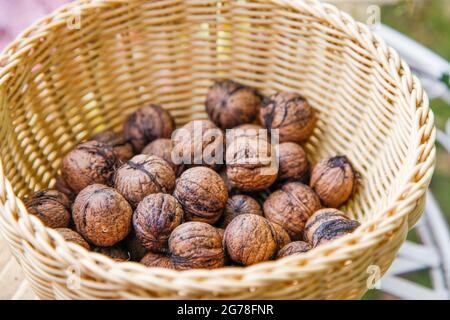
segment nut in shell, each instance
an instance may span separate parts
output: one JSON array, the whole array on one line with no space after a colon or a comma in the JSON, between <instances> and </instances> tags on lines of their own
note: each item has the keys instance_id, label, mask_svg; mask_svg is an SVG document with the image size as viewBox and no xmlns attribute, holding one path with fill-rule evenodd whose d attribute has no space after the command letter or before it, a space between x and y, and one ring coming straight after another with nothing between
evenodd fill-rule
<instances>
[{"instance_id":1,"label":"nut in shell","mask_svg":"<svg viewBox=\"0 0 450 320\"><path fill-rule=\"evenodd\" d=\"M292 255L294 255L306 252L310 250L311 248L310 244L306 242L302 241L296 241L290 243L286 245L279 251L277 255L277 259Z\"/></svg>"},{"instance_id":2,"label":"nut in shell","mask_svg":"<svg viewBox=\"0 0 450 320\"><path fill-rule=\"evenodd\" d=\"M37 191L25 199L24 203L29 213L39 217L42 222L48 227L53 228L67 228L69 225L71 217L70 206L70 201L66 195L56 190L47 189L45 190Z\"/></svg>"},{"instance_id":3,"label":"nut in shell","mask_svg":"<svg viewBox=\"0 0 450 320\"><path fill-rule=\"evenodd\" d=\"M184 172L177 180L174 195L182 206L185 213L185 219L189 221L198 221L213 224L217 222L222 215L222 211L225 207L228 197L227 189L220 175L211 169L204 167L194 167Z\"/></svg>"},{"instance_id":4,"label":"nut in shell","mask_svg":"<svg viewBox=\"0 0 450 320\"><path fill-rule=\"evenodd\" d=\"M177 227L172 233L169 239L169 248L171 255L171 259L176 269L182 270L195 268L206 269L221 268L225 263L225 256L222 241L222 237L217 228L205 223L199 222L187 222Z\"/></svg>"},{"instance_id":5,"label":"nut in shell","mask_svg":"<svg viewBox=\"0 0 450 320\"><path fill-rule=\"evenodd\" d=\"M164 254L149 252L140 260L140 263L148 267L155 267L171 269L175 269L175 267L170 257Z\"/></svg>"},{"instance_id":6,"label":"nut in shell","mask_svg":"<svg viewBox=\"0 0 450 320\"><path fill-rule=\"evenodd\" d=\"M285 142L279 144L279 169L278 174L277 181L296 181L305 182L308 180L309 176L310 165L305 152L301 146L295 143L291 142Z\"/></svg>"},{"instance_id":7,"label":"nut in shell","mask_svg":"<svg viewBox=\"0 0 450 320\"><path fill-rule=\"evenodd\" d=\"M300 240L306 222L313 213L321 208L320 200L311 188L299 182L291 182L284 185L278 190L272 193L266 200L263 207L265 216L270 221L278 224L284 228L288 233L292 240Z\"/></svg>"},{"instance_id":8,"label":"nut in shell","mask_svg":"<svg viewBox=\"0 0 450 320\"><path fill-rule=\"evenodd\" d=\"M337 208L343 204L349 199L353 192L356 184L356 176L352 166L346 156L338 156L329 158L321 160L312 170L310 185L318 195L324 205L333 208Z\"/></svg>"},{"instance_id":9,"label":"nut in shell","mask_svg":"<svg viewBox=\"0 0 450 320\"><path fill-rule=\"evenodd\" d=\"M68 228L58 228L56 229L55 229L66 241L75 243L83 247L88 250L90 250L90 246L84 239L80 234Z\"/></svg>"},{"instance_id":10,"label":"nut in shell","mask_svg":"<svg viewBox=\"0 0 450 320\"><path fill-rule=\"evenodd\" d=\"M160 138L154 141L149 144L143 149L142 154L158 156L167 162L173 169L177 176L182 173L182 166L177 165L173 162L172 157L173 144L171 139Z\"/></svg>"},{"instance_id":11,"label":"nut in shell","mask_svg":"<svg viewBox=\"0 0 450 320\"><path fill-rule=\"evenodd\" d=\"M234 263L245 266L251 265L272 259L275 255L278 249L278 245L274 228L270 222L263 217L252 214L245 214L235 217L227 227L224 234L224 243L227 254Z\"/></svg>"},{"instance_id":12,"label":"nut in shell","mask_svg":"<svg viewBox=\"0 0 450 320\"><path fill-rule=\"evenodd\" d=\"M89 185L98 183L108 185L112 183L114 172L118 164L118 160L112 146L110 145L95 141L88 141L78 145L63 158L62 165L62 177L70 189L77 193Z\"/></svg>"},{"instance_id":13,"label":"nut in shell","mask_svg":"<svg viewBox=\"0 0 450 320\"><path fill-rule=\"evenodd\" d=\"M175 183L175 173L168 163L162 159L156 156L139 155L134 157L129 161L118 169L116 173L114 184L117 191L124 196L133 207L135 207L148 195L156 193L172 193Z\"/></svg>"},{"instance_id":14,"label":"nut in shell","mask_svg":"<svg viewBox=\"0 0 450 320\"><path fill-rule=\"evenodd\" d=\"M123 163L127 161L132 158L134 154L133 147L131 143L125 140L123 134L118 133L111 130L106 130L96 134L91 137L91 139L99 142L111 145L119 161Z\"/></svg>"},{"instance_id":15,"label":"nut in shell","mask_svg":"<svg viewBox=\"0 0 450 320\"><path fill-rule=\"evenodd\" d=\"M259 203L253 198L251 196L238 194L233 196L228 199L223 215L219 222L219 226L222 228L226 228L229 223L237 216L243 214L255 214L261 216L263 215L262 209Z\"/></svg>"},{"instance_id":16,"label":"nut in shell","mask_svg":"<svg viewBox=\"0 0 450 320\"><path fill-rule=\"evenodd\" d=\"M107 247L95 247L94 246L93 251L107 256L116 261L121 262L129 261L130 260L130 256L126 248L120 244L118 244L113 246Z\"/></svg>"},{"instance_id":17,"label":"nut in shell","mask_svg":"<svg viewBox=\"0 0 450 320\"><path fill-rule=\"evenodd\" d=\"M167 252L168 248L168 240L172 231L183 222L183 216L184 214L181 206L173 196L166 194L159 193L147 196L138 205L133 215L133 224L136 235L142 245L147 249L153 252Z\"/></svg>"},{"instance_id":18,"label":"nut in shell","mask_svg":"<svg viewBox=\"0 0 450 320\"><path fill-rule=\"evenodd\" d=\"M75 200L73 207L73 218L77 232L81 234L87 241L97 246L106 247L112 246L125 238L131 230L132 210L125 198L115 190L104 185L95 184L87 187L80 192Z\"/></svg>"}]
</instances>

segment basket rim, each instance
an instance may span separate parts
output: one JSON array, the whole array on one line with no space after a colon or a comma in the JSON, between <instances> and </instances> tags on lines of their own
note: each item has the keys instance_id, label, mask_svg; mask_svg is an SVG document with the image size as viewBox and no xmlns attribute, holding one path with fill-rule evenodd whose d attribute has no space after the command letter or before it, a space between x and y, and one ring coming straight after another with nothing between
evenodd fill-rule
<instances>
[{"instance_id":1,"label":"basket rim","mask_svg":"<svg viewBox=\"0 0 450 320\"><path fill-rule=\"evenodd\" d=\"M384 41L370 30L368 26L356 21L349 15L333 5L314 0L268 0L271 2L298 12L305 12L349 34L359 43L366 45L384 66L385 71L396 79L398 85L416 107L414 111L415 124L417 128L411 148L415 148L415 158L407 165L411 166L409 179L403 185L391 207L379 213L377 218L362 224L355 232L303 254L291 256L246 267L228 267L210 270L199 269L182 271L146 267L136 262L117 262L107 257L89 251L75 244L66 242L55 230L45 227L39 219L29 214L22 202L15 194L10 182L5 176L3 163L0 158L0 207L2 214L0 218L0 230L6 229L5 222L14 223L24 232L24 240L42 241L52 239L54 246L46 249L55 256L62 252L70 252L72 255L64 255L67 261L76 261L86 269L94 270L94 265L122 279L143 283L150 279L154 281L159 277L175 278L184 283L194 283L197 278L216 280L228 275L235 277L232 281L240 282L244 277L254 277L258 272L275 273L284 266L295 266L299 272L304 271L306 276L314 266L324 266L339 259L344 261L348 252L359 238L358 244L366 243L371 246L380 241L377 237L397 228L400 222L405 220L414 207L414 203L423 197L432 175L435 161L435 149L434 145L435 131L433 114L428 104L428 98L418 78L411 73L410 69L394 49L386 45ZM120 5L138 6L142 0L135 1L119 0L98 0L94 2L86 0L77 0L63 6L36 22L24 31L0 53L0 97L17 64L33 50L36 37L45 39L45 33L49 33L55 26L66 23L64 19L74 7L80 8L81 12ZM6 208L19 209L19 216L5 217L7 212ZM135 280L127 279L135 272L140 274ZM117 283L117 279L104 275L110 280ZM29 233L30 228L35 233Z\"/></svg>"}]
</instances>

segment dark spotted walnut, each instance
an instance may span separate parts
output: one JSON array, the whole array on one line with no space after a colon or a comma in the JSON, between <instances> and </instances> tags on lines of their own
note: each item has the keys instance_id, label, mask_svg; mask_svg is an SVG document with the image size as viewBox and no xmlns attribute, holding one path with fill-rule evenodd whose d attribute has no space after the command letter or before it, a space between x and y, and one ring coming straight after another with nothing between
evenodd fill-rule
<instances>
[{"instance_id":1,"label":"dark spotted walnut","mask_svg":"<svg viewBox=\"0 0 450 320\"><path fill-rule=\"evenodd\" d=\"M107 256L116 261L121 262L129 261L130 260L130 256L128 252L124 246L120 244L118 244L113 246L107 247L95 247L94 246L93 251Z\"/></svg>"},{"instance_id":2,"label":"dark spotted walnut","mask_svg":"<svg viewBox=\"0 0 450 320\"><path fill-rule=\"evenodd\" d=\"M310 185L318 195L324 205L333 208L337 208L346 202L352 194L356 184L356 176L352 166L345 156L337 156L321 160L312 170Z\"/></svg>"},{"instance_id":3,"label":"dark spotted walnut","mask_svg":"<svg viewBox=\"0 0 450 320\"><path fill-rule=\"evenodd\" d=\"M260 119L262 124L269 130L278 129L280 142L288 142L288 141L300 143L308 139L311 135L315 127L317 119L315 111L301 95L294 93L284 92L282 93L278 93L265 100L260 113Z\"/></svg>"},{"instance_id":4,"label":"dark spotted walnut","mask_svg":"<svg viewBox=\"0 0 450 320\"><path fill-rule=\"evenodd\" d=\"M263 215L261 206L256 200L251 197L247 195L234 195L228 199L225 209L223 213L222 217L219 222L219 227L226 228L231 221L237 216L243 214L254 214L262 216Z\"/></svg>"},{"instance_id":5,"label":"dark spotted walnut","mask_svg":"<svg viewBox=\"0 0 450 320\"><path fill-rule=\"evenodd\" d=\"M310 166L305 152L301 146L295 143L291 142L287 142L279 144L279 168L277 180L280 182L285 181L297 181L304 182L308 181Z\"/></svg>"},{"instance_id":6,"label":"dark spotted walnut","mask_svg":"<svg viewBox=\"0 0 450 320\"><path fill-rule=\"evenodd\" d=\"M90 250L90 246L83 238L80 234L68 228L58 228L56 229L55 229L66 241L75 243L83 247L88 250Z\"/></svg>"},{"instance_id":7,"label":"dark spotted walnut","mask_svg":"<svg viewBox=\"0 0 450 320\"><path fill-rule=\"evenodd\" d=\"M124 124L124 136L126 140L131 142L136 153L140 153L144 148L147 145L151 142L159 138L170 138L175 128L175 122L170 113L160 106L152 104L138 109L127 118Z\"/></svg>"},{"instance_id":8,"label":"dark spotted walnut","mask_svg":"<svg viewBox=\"0 0 450 320\"><path fill-rule=\"evenodd\" d=\"M276 223L272 223L273 228L275 232L275 237L277 244L277 248L280 249L282 248L291 242L291 239L289 235L285 229Z\"/></svg>"},{"instance_id":9,"label":"dark spotted walnut","mask_svg":"<svg viewBox=\"0 0 450 320\"><path fill-rule=\"evenodd\" d=\"M274 257L278 249L278 245L275 231L271 223L263 217L252 214L244 214L236 217L228 226L225 230L224 237L224 243L227 254L234 263L246 266L269 260Z\"/></svg>"},{"instance_id":10,"label":"dark spotted walnut","mask_svg":"<svg viewBox=\"0 0 450 320\"><path fill-rule=\"evenodd\" d=\"M285 246L279 251L277 255L277 259L292 255L294 255L302 253L309 251L312 247L306 242L300 241L296 241L290 243Z\"/></svg>"},{"instance_id":11,"label":"dark spotted walnut","mask_svg":"<svg viewBox=\"0 0 450 320\"><path fill-rule=\"evenodd\" d=\"M213 169L218 169L223 162L224 138L223 133L215 124L208 120L196 120L190 122L175 132L172 138L173 146L172 158L175 163L179 164L183 164L189 167L201 165L207 166Z\"/></svg>"},{"instance_id":12,"label":"dark spotted walnut","mask_svg":"<svg viewBox=\"0 0 450 320\"><path fill-rule=\"evenodd\" d=\"M151 194L158 193L172 193L175 183L175 173L167 162L157 156L137 155L117 170L115 177L114 185L118 192L124 196L133 207L136 207L143 198Z\"/></svg>"},{"instance_id":13,"label":"dark spotted walnut","mask_svg":"<svg viewBox=\"0 0 450 320\"><path fill-rule=\"evenodd\" d=\"M110 145L95 141L88 141L78 145L63 158L62 165L62 174L63 178L69 187L76 193L77 193L89 185L97 183L108 185L111 185L115 169L118 163L118 160L112 146Z\"/></svg>"},{"instance_id":14,"label":"dark spotted walnut","mask_svg":"<svg viewBox=\"0 0 450 320\"><path fill-rule=\"evenodd\" d=\"M182 206L185 213L186 220L191 221L198 221L213 224L217 222L220 217L228 199L228 193L225 184L219 175L211 169L204 167L194 167L184 172L177 180L174 195Z\"/></svg>"},{"instance_id":15,"label":"dark spotted walnut","mask_svg":"<svg viewBox=\"0 0 450 320\"><path fill-rule=\"evenodd\" d=\"M171 139L165 139L161 138L156 140L149 144L143 149L142 154L158 156L167 162L173 169L177 176L182 173L182 166L177 165L173 162L172 157L173 144Z\"/></svg>"},{"instance_id":16,"label":"dark spotted walnut","mask_svg":"<svg viewBox=\"0 0 450 320\"><path fill-rule=\"evenodd\" d=\"M170 257L164 254L149 252L140 260L140 263L143 264L148 267L155 267L171 269L175 269L175 267Z\"/></svg>"},{"instance_id":17,"label":"dark spotted walnut","mask_svg":"<svg viewBox=\"0 0 450 320\"><path fill-rule=\"evenodd\" d=\"M181 206L173 196L166 194L159 193L147 196L138 205L133 215L133 226L137 237L142 245L147 249L153 252L167 252L168 248L168 240L172 231L183 222L183 210Z\"/></svg>"},{"instance_id":18,"label":"dark spotted walnut","mask_svg":"<svg viewBox=\"0 0 450 320\"><path fill-rule=\"evenodd\" d=\"M171 255L171 259L176 269L182 270L195 268L206 269L220 268L225 264L225 256L222 241L222 237L217 228L205 223L199 222L187 222L177 227L172 233L169 239L169 248Z\"/></svg>"},{"instance_id":19,"label":"dark spotted walnut","mask_svg":"<svg viewBox=\"0 0 450 320\"><path fill-rule=\"evenodd\" d=\"M230 80L223 81L217 82L209 88L205 104L207 112L214 123L223 129L227 129L232 128L241 124L253 122L257 118L262 102L262 96L254 89Z\"/></svg>"},{"instance_id":20,"label":"dark spotted walnut","mask_svg":"<svg viewBox=\"0 0 450 320\"><path fill-rule=\"evenodd\" d=\"M292 240L297 240L301 238L304 227L307 220L313 213L321 208L320 200L311 188L299 182L291 182L284 185L278 190L271 194L264 203L263 209L266 218L272 222L276 223L283 227L289 234Z\"/></svg>"},{"instance_id":21,"label":"dark spotted walnut","mask_svg":"<svg viewBox=\"0 0 450 320\"><path fill-rule=\"evenodd\" d=\"M63 178L61 174L56 177L56 181L53 188L54 189L66 195L71 202L75 199L76 195L74 191L71 189Z\"/></svg>"},{"instance_id":22,"label":"dark spotted walnut","mask_svg":"<svg viewBox=\"0 0 450 320\"><path fill-rule=\"evenodd\" d=\"M69 225L71 216L70 209L70 201L66 195L56 190L47 189L45 190L38 191L32 194L23 201L29 213L38 217L47 227L54 228L67 228Z\"/></svg>"},{"instance_id":23,"label":"dark spotted walnut","mask_svg":"<svg viewBox=\"0 0 450 320\"><path fill-rule=\"evenodd\" d=\"M80 192L75 200L73 207L73 218L77 232L81 234L87 241L97 246L107 247L112 246L125 238L131 230L132 210L126 199L115 190L109 187L99 184L95 184L85 188Z\"/></svg>"},{"instance_id":24,"label":"dark spotted walnut","mask_svg":"<svg viewBox=\"0 0 450 320\"><path fill-rule=\"evenodd\" d=\"M226 163L228 181L232 187L246 192L260 190L268 188L277 179L278 168L276 165L275 153L273 152L271 144L265 139L260 139L244 137L240 137L228 140L228 135L227 138Z\"/></svg>"},{"instance_id":25,"label":"dark spotted walnut","mask_svg":"<svg viewBox=\"0 0 450 320\"><path fill-rule=\"evenodd\" d=\"M107 130L98 133L92 136L91 139L102 143L109 144L113 147L114 152L115 152L118 159L123 163L127 161L132 158L134 154L133 147L131 143L125 140L123 134L118 133L111 130Z\"/></svg>"},{"instance_id":26,"label":"dark spotted walnut","mask_svg":"<svg viewBox=\"0 0 450 320\"><path fill-rule=\"evenodd\" d=\"M308 219L305 228L305 239L314 247L315 247L341 237L354 231L360 224L358 221L352 220L345 216L344 212L331 208L327 208L318 211Z\"/></svg>"},{"instance_id":27,"label":"dark spotted walnut","mask_svg":"<svg viewBox=\"0 0 450 320\"><path fill-rule=\"evenodd\" d=\"M140 242L137 238L135 233L133 229L125 239L124 243L130 255L130 259L133 261L137 261L139 262L148 252L148 251Z\"/></svg>"}]
</instances>

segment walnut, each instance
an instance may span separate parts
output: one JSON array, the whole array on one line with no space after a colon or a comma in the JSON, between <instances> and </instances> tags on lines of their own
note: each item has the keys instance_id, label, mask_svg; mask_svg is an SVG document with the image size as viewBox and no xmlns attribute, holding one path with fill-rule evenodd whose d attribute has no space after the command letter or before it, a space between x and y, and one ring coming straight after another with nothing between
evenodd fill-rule
<instances>
[{"instance_id":1,"label":"walnut","mask_svg":"<svg viewBox=\"0 0 450 320\"><path fill-rule=\"evenodd\" d=\"M235 139L239 137L255 138L264 139L270 141L270 132L265 128L257 124L244 124L234 128L231 131L233 135L234 140Z\"/></svg>"},{"instance_id":2,"label":"walnut","mask_svg":"<svg viewBox=\"0 0 450 320\"><path fill-rule=\"evenodd\" d=\"M140 153L147 144L158 138L170 138L175 128L175 122L170 113L160 106L152 104L151 105L139 108L127 118L124 124L124 136L126 140L131 142L134 148L135 152Z\"/></svg>"},{"instance_id":3,"label":"walnut","mask_svg":"<svg viewBox=\"0 0 450 320\"><path fill-rule=\"evenodd\" d=\"M263 215L261 206L256 200L251 197L247 195L234 195L228 199L224 212L221 219L220 218L219 224L220 228L226 228L231 221L237 216L241 214L254 214L262 216Z\"/></svg>"},{"instance_id":4,"label":"walnut","mask_svg":"<svg viewBox=\"0 0 450 320\"><path fill-rule=\"evenodd\" d=\"M283 227L288 233L293 241L301 238L304 227L307 220L313 213L321 208L320 200L311 188L299 182L291 182L284 185L278 190L271 194L264 203L263 209L266 218L272 222L276 223Z\"/></svg>"},{"instance_id":5,"label":"walnut","mask_svg":"<svg viewBox=\"0 0 450 320\"><path fill-rule=\"evenodd\" d=\"M303 97L295 93L284 92L282 93L278 93L265 100L260 113L260 121L269 130L278 129L280 142L286 142L288 141L300 143L308 139L311 135L315 127L317 119L315 110L313 109Z\"/></svg>"},{"instance_id":6,"label":"walnut","mask_svg":"<svg viewBox=\"0 0 450 320\"><path fill-rule=\"evenodd\" d=\"M337 208L347 201L352 194L356 184L355 182L356 176L352 166L345 156L337 156L321 160L312 170L310 185L318 195L324 205L333 208Z\"/></svg>"},{"instance_id":7,"label":"walnut","mask_svg":"<svg viewBox=\"0 0 450 320\"><path fill-rule=\"evenodd\" d=\"M56 181L53 188L58 191L66 195L68 199L69 199L72 203L76 196L75 192L71 189L63 178L61 174L56 177Z\"/></svg>"},{"instance_id":8,"label":"walnut","mask_svg":"<svg viewBox=\"0 0 450 320\"><path fill-rule=\"evenodd\" d=\"M202 222L187 222L177 227L172 233L169 239L169 248L171 255L171 259L176 269L182 270L194 268L210 269L224 267L225 257L222 241L222 237L217 228Z\"/></svg>"},{"instance_id":9,"label":"walnut","mask_svg":"<svg viewBox=\"0 0 450 320\"><path fill-rule=\"evenodd\" d=\"M278 250L278 246L275 231L271 223L263 217L252 214L244 214L238 216L232 220L225 230L224 237L224 245L230 259L235 263L246 266L272 259Z\"/></svg>"},{"instance_id":10,"label":"walnut","mask_svg":"<svg viewBox=\"0 0 450 320\"><path fill-rule=\"evenodd\" d=\"M172 157L173 144L171 139L160 138L156 140L149 144L143 149L142 154L158 156L167 162L172 168L178 177L182 173L183 169L181 165L178 165L173 162Z\"/></svg>"},{"instance_id":11,"label":"walnut","mask_svg":"<svg viewBox=\"0 0 450 320\"><path fill-rule=\"evenodd\" d=\"M129 261L130 260L130 256L128 252L125 247L124 247L120 244L116 244L116 245L108 247L95 247L94 246L93 251L107 256L116 261L121 262Z\"/></svg>"},{"instance_id":12,"label":"walnut","mask_svg":"<svg viewBox=\"0 0 450 320\"><path fill-rule=\"evenodd\" d=\"M140 260L140 264L141 263L148 267L155 267L171 269L175 269L175 267L170 257L166 255L158 253L149 252Z\"/></svg>"},{"instance_id":13,"label":"walnut","mask_svg":"<svg viewBox=\"0 0 450 320\"><path fill-rule=\"evenodd\" d=\"M89 185L96 183L110 185L118 162L116 155L111 145L102 143L95 141L88 141L78 145L70 152L65 156L62 162L62 174L63 178L69 187L76 193L77 193Z\"/></svg>"},{"instance_id":14,"label":"walnut","mask_svg":"<svg viewBox=\"0 0 450 320\"><path fill-rule=\"evenodd\" d=\"M136 235L133 229L126 238L124 242L125 245L130 255L130 259L133 261L140 261L148 252L148 251L140 242L136 236Z\"/></svg>"},{"instance_id":15,"label":"walnut","mask_svg":"<svg viewBox=\"0 0 450 320\"><path fill-rule=\"evenodd\" d=\"M243 191L255 191L267 188L275 181L277 177L278 169L276 165L275 152L273 152L271 144L265 139L258 139L245 137L241 137L229 139L227 135L226 166L228 180L231 186Z\"/></svg>"},{"instance_id":16,"label":"walnut","mask_svg":"<svg viewBox=\"0 0 450 320\"><path fill-rule=\"evenodd\" d=\"M217 222L220 217L228 199L228 195L226 187L220 176L214 170L204 167L194 167L184 172L177 180L174 195L182 206L185 213L186 220L191 221L198 221L213 224Z\"/></svg>"},{"instance_id":17,"label":"walnut","mask_svg":"<svg viewBox=\"0 0 450 320\"><path fill-rule=\"evenodd\" d=\"M130 142L126 141L123 135L118 133L111 130L107 130L98 133L92 136L91 139L102 143L109 144L112 146L115 153L118 159L123 163L124 163L133 157L134 153L132 144Z\"/></svg>"},{"instance_id":18,"label":"walnut","mask_svg":"<svg viewBox=\"0 0 450 320\"><path fill-rule=\"evenodd\" d=\"M279 144L279 168L277 180L281 182L284 181L296 181L305 182L309 179L309 174L310 166L305 152L301 146L295 143L291 142L287 142Z\"/></svg>"},{"instance_id":19,"label":"walnut","mask_svg":"<svg viewBox=\"0 0 450 320\"><path fill-rule=\"evenodd\" d=\"M196 120L188 123L180 129L176 130L172 138L173 145L172 158L175 163L180 164L184 164L190 167L200 165L208 166L213 169L218 169L223 162L224 144L224 137L223 133L215 124L208 120Z\"/></svg>"},{"instance_id":20,"label":"walnut","mask_svg":"<svg viewBox=\"0 0 450 320\"><path fill-rule=\"evenodd\" d=\"M275 232L275 237L277 244L277 248L280 249L282 248L291 242L291 239L289 235L285 229L283 227L276 223L272 223L273 228Z\"/></svg>"},{"instance_id":21,"label":"walnut","mask_svg":"<svg viewBox=\"0 0 450 320\"><path fill-rule=\"evenodd\" d=\"M300 241L296 241L290 243L285 246L279 251L277 255L277 259L285 257L290 255L294 255L302 253L309 251L312 247L306 242Z\"/></svg>"},{"instance_id":22,"label":"walnut","mask_svg":"<svg viewBox=\"0 0 450 320\"><path fill-rule=\"evenodd\" d=\"M136 207L142 199L148 195L156 193L172 193L175 183L175 173L167 162L157 156L137 155L131 159L128 163L123 165L117 170L114 182L115 187L119 193L123 195L133 207Z\"/></svg>"},{"instance_id":23,"label":"walnut","mask_svg":"<svg viewBox=\"0 0 450 320\"><path fill-rule=\"evenodd\" d=\"M77 232L81 234L87 241L97 246L107 247L112 246L125 238L131 230L132 211L131 207L123 196L113 189L104 185L96 184L87 187L80 192L75 200L73 207L73 218Z\"/></svg>"},{"instance_id":24,"label":"walnut","mask_svg":"<svg viewBox=\"0 0 450 320\"><path fill-rule=\"evenodd\" d=\"M68 228L56 228L58 229L54 229L59 232L61 235L66 241L75 243L83 247L88 250L90 250L90 246L84 239L80 234Z\"/></svg>"},{"instance_id":25,"label":"walnut","mask_svg":"<svg viewBox=\"0 0 450 320\"><path fill-rule=\"evenodd\" d=\"M356 228L360 226L360 222L349 219L342 211L331 208L326 208L315 212L308 220L305 227L305 239L314 247L328 242L353 232Z\"/></svg>"},{"instance_id":26,"label":"walnut","mask_svg":"<svg viewBox=\"0 0 450 320\"><path fill-rule=\"evenodd\" d=\"M25 199L24 203L29 213L38 217L47 227L54 228L66 228L69 226L71 217L70 209L70 201L66 195L56 190L46 189L34 193Z\"/></svg>"},{"instance_id":27,"label":"walnut","mask_svg":"<svg viewBox=\"0 0 450 320\"><path fill-rule=\"evenodd\" d=\"M226 81L217 82L209 89L205 103L207 112L214 123L223 129L232 128L241 124L253 122L257 118L262 102L262 96L254 89L230 80L224 80Z\"/></svg>"},{"instance_id":28,"label":"walnut","mask_svg":"<svg viewBox=\"0 0 450 320\"><path fill-rule=\"evenodd\" d=\"M147 196L138 205L133 215L133 224L136 235L142 245L149 250L153 252L167 252L168 240L171 233L175 228L183 222L183 210L181 206L173 196L166 194L159 193Z\"/></svg>"}]
</instances>

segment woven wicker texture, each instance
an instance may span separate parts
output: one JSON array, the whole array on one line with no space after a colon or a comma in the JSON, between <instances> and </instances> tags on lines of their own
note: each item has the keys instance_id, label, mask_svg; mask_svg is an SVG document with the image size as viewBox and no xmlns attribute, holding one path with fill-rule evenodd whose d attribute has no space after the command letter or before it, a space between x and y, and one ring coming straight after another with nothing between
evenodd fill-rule
<instances>
[{"instance_id":1,"label":"woven wicker texture","mask_svg":"<svg viewBox=\"0 0 450 320\"><path fill-rule=\"evenodd\" d=\"M375 264L384 273L392 262L408 231L422 214L426 189L431 179L435 160L433 116L421 85L398 55L367 28L333 6L310 0L298 1L276 0L252 1L178 0L141 1L100 0L96 1L77 1L48 16L24 32L3 53L0 59L0 140L1 150L0 179L1 231L21 265L34 291L42 298L235 298L287 298L348 299L361 297L367 289L368 267ZM356 194L343 210L363 224L352 234L304 254L245 268L229 268L180 272L156 268L148 269L136 263L119 263L66 242L54 231L44 227L38 219L28 214L20 198L33 190L53 185L63 155L78 142L105 128L119 128L125 116L138 107L150 102L163 104L176 117L178 126L196 118L205 118L204 101L208 87L215 79L230 78L260 89L267 94L285 89L302 93L320 113L318 127L306 147L313 161L332 154L347 154L361 175L361 183ZM76 6L81 11L81 29L72 29L67 26ZM66 284L74 282L69 271L79 272L81 279L80 287Z\"/></svg>"}]
</instances>

